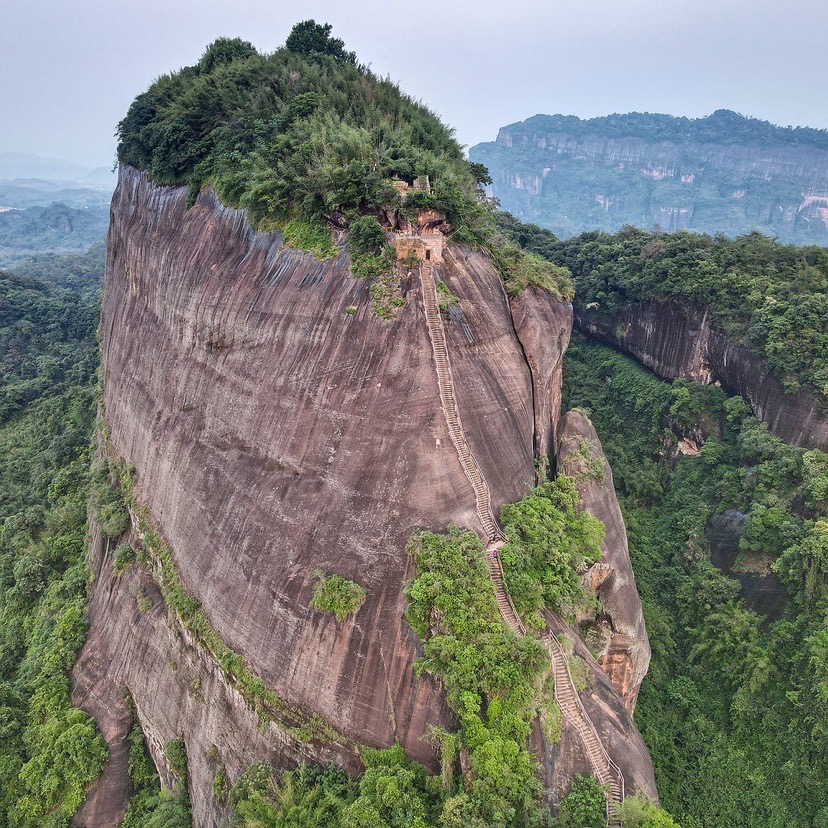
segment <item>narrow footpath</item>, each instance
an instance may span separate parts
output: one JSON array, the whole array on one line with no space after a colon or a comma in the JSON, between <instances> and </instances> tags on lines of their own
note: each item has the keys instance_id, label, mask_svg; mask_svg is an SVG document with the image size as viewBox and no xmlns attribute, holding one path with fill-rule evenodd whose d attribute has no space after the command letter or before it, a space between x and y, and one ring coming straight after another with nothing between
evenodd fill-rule
<instances>
[{"instance_id":1,"label":"narrow footpath","mask_svg":"<svg viewBox=\"0 0 828 828\"><path fill-rule=\"evenodd\" d=\"M482 527L486 545L489 574L500 613L505 623L516 635L523 636L526 631L505 586L499 551L506 539L494 515L488 484L466 440L458 409L444 327L439 307L433 261L426 260L420 263L420 278L425 315L431 342L441 401L450 436L465 474L474 492L477 515ZM608 825L613 826L620 824L609 804L622 802L624 795L624 780L620 769L607 754L594 725L584 708L573 682L566 653L557 637L550 631L544 640L552 662L555 698L564 717L578 732L594 774L608 792Z\"/></svg>"}]
</instances>

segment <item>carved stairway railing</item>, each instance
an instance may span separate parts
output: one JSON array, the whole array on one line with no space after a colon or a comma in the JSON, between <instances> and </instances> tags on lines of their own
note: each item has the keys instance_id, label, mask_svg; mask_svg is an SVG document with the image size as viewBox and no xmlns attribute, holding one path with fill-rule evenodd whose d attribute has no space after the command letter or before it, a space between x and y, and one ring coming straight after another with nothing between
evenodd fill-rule
<instances>
[{"instance_id":1,"label":"carved stairway railing","mask_svg":"<svg viewBox=\"0 0 828 828\"><path fill-rule=\"evenodd\" d=\"M466 441L454 392L454 385L443 323L440 312L432 261L422 261L420 267L420 277L425 315L433 352L441 402L450 435L465 474L474 490L477 514L487 540L487 558L489 573L499 611L505 623L517 635L526 635L526 630L506 588L498 550L506 539L492 510L490 490L483 474ZM555 698L563 715L578 733L595 776L608 792L607 805L607 826L620 825L613 805L622 801L624 796L624 780L620 769L605 750L594 724L588 715L575 688L567 656L558 638L550 631L544 642L549 652L553 668Z\"/></svg>"}]
</instances>

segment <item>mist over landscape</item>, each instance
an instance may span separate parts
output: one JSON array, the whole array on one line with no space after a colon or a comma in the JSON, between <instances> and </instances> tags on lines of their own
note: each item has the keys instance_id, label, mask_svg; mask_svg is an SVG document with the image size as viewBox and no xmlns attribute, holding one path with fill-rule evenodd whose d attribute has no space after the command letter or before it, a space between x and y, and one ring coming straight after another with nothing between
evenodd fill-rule
<instances>
[{"instance_id":1,"label":"mist over landscape","mask_svg":"<svg viewBox=\"0 0 828 828\"><path fill-rule=\"evenodd\" d=\"M828 7L820 3L683 2L456 4L306 3L301 10L257 0L63 6L47 1L4 8L0 41L0 359L0 828L827 828L828 799L828 106L820 84Z\"/></svg>"}]
</instances>

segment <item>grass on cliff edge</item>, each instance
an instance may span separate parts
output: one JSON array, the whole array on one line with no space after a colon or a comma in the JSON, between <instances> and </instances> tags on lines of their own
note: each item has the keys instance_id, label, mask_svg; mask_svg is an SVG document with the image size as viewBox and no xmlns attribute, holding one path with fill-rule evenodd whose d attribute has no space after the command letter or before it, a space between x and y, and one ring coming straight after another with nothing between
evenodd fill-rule
<instances>
[{"instance_id":1,"label":"grass on cliff edge","mask_svg":"<svg viewBox=\"0 0 828 828\"><path fill-rule=\"evenodd\" d=\"M238 39L219 39L208 47L198 64L161 77L135 99L119 126L118 160L147 172L157 184L189 184L191 202L202 187L211 184L224 204L246 209L254 227L284 227L287 241L323 257L331 255L328 226L349 226L362 215L376 216L401 207L400 196L390 182L395 177L412 183L417 176L429 176L434 192L417 194L417 207L442 211L451 225L451 240L489 250L506 284L516 293L530 283L568 299L573 293L567 272L537 257L530 257L497 230L494 207L484 196L480 185L489 179L485 168L468 162L453 134L431 111L402 92L397 85L374 74L330 34L330 27L306 20L293 28L285 46L268 55L259 54L251 44Z\"/></svg>"}]
</instances>

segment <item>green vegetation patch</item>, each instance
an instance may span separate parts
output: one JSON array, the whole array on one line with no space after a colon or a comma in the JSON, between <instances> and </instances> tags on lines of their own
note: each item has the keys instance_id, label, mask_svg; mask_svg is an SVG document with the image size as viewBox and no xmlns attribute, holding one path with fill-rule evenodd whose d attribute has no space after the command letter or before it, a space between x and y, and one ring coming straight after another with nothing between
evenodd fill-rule
<instances>
[{"instance_id":1,"label":"green vegetation patch","mask_svg":"<svg viewBox=\"0 0 828 828\"><path fill-rule=\"evenodd\" d=\"M120 824L121 828L192 828L191 806L188 795L186 750L181 740L167 743L165 750L168 763L178 779L172 790L161 790L160 781L154 764L149 754L143 732L133 709L133 724L128 736L129 748L128 774L133 791L125 816Z\"/></svg>"},{"instance_id":2,"label":"green vegetation patch","mask_svg":"<svg viewBox=\"0 0 828 828\"><path fill-rule=\"evenodd\" d=\"M585 598L578 574L600 558L604 529L600 521L577 508L579 497L573 477L559 476L556 480L542 483L518 503L504 505L500 517L508 542L500 551L505 581L515 607L530 627L540 629L546 625L539 611L545 606L566 617L573 617L576 610L583 605Z\"/></svg>"},{"instance_id":3,"label":"green vegetation patch","mask_svg":"<svg viewBox=\"0 0 828 828\"><path fill-rule=\"evenodd\" d=\"M785 245L756 233L732 239L685 232L670 234L648 232L628 227L615 234L591 232L560 243L550 259L573 272L580 307L594 306L598 313L613 313L626 304L656 300L675 300L708 307L727 334L763 354L771 371L791 393L804 385L828 403L828 292L828 249L821 247L799 247Z\"/></svg>"},{"instance_id":4,"label":"green vegetation patch","mask_svg":"<svg viewBox=\"0 0 828 828\"><path fill-rule=\"evenodd\" d=\"M413 183L418 178L433 182L432 192L416 192L405 204L410 209L436 209L444 214L452 229L451 240L489 249L511 292L518 292L531 283L558 296L571 296L571 282L564 270L523 251L497 231L494 206L486 199L480 186L491 180L482 164L469 164L453 134L431 111L400 91L397 85L372 73L331 34L331 27L309 20L295 26L283 48L262 56L246 41L221 39L209 46L198 64L159 78L135 100L119 126L118 160L145 171L159 184L188 184L191 204L204 186L212 185L223 204L246 209L255 228L284 227L286 243L326 258L335 252L330 237L330 227L351 227L351 259L357 275L373 278L387 272L382 263L388 261L368 236L378 236L376 216L404 207L392 179Z\"/></svg>"},{"instance_id":5,"label":"green vegetation patch","mask_svg":"<svg viewBox=\"0 0 828 828\"><path fill-rule=\"evenodd\" d=\"M426 532L413 536L408 548L417 565L418 573L405 590L411 603L406 616L423 643L424 655L414 666L419 673L427 670L439 676L445 685L449 702L460 720L459 745L468 752L472 772L464 787L446 798L443 813L449 825L512 825L537 819L540 792L536 764L525 744L550 665L544 645L530 637L518 638L503 623L496 604L482 544L476 534L455 529L445 536Z\"/></svg>"},{"instance_id":6,"label":"green vegetation patch","mask_svg":"<svg viewBox=\"0 0 828 828\"><path fill-rule=\"evenodd\" d=\"M448 312L448 308L459 303L460 299L452 293L443 280L436 280L437 299L440 310L444 313Z\"/></svg>"},{"instance_id":7,"label":"green vegetation patch","mask_svg":"<svg viewBox=\"0 0 828 828\"><path fill-rule=\"evenodd\" d=\"M320 221L315 221L307 219L293 219L285 222L283 230L285 244L313 254L317 258L321 260L327 259L336 255L337 251L333 241L330 229Z\"/></svg>"},{"instance_id":8,"label":"green vegetation patch","mask_svg":"<svg viewBox=\"0 0 828 828\"><path fill-rule=\"evenodd\" d=\"M339 623L349 615L356 612L362 605L366 596L366 591L364 587L337 574L326 575L322 570L315 570L318 580L311 603L314 608L332 613Z\"/></svg>"},{"instance_id":9,"label":"green vegetation patch","mask_svg":"<svg viewBox=\"0 0 828 828\"><path fill-rule=\"evenodd\" d=\"M0 272L0 557L0 824L24 828L50 828L65 825L83 801L88 785L99 776L107 756L106 746L93 719L73 706L68 674L85 639L88 573L85 542L90 474L90 445L95 413L95 394L97 298L64 291L29 278Z\"/></svg>"},{"instance_id":10,"label":"green vegetation patch","mask_svg":"<svg viewBox=\"0 0 828 828\"><path fill-rule=\"evenodd\" d=\"M569 792L558 806L558 824L563 828L605 828L607 819L607 809L606 796L598 780L590 776L577 776L573 781Z\"/></svg>"},{"instance_id":11,"label":"green vegetation patch","mask_svg":"<svg viewBox=\"0 0 828 828\"><path fill-rule=\"evenodd\" d=\"M565 360L564 407L588 406L612 469L629 536L630 550L654 655L636 707L636 720L652 756L661 801L685 828L726 825L736 828L810 828L826 818L828 690L828 577L825 515L828 486L828 457L822 452L786 446L752 416L742 398L727 398L723 390L684 383L665 383L630 360L605 347L574 338ZM713 566L706 528L711 517L731 508L746 516L739 552L746 560L766 560L781 580L781 608L765 615L747 605L739 582ZM679 456L676 447L684 416L697 409L703 400L702 420L716 426L697 456Z\"/></svg>"}]
</instances>

